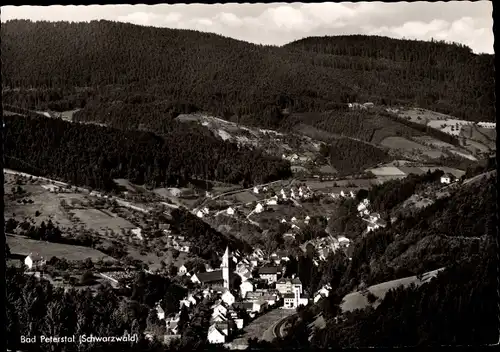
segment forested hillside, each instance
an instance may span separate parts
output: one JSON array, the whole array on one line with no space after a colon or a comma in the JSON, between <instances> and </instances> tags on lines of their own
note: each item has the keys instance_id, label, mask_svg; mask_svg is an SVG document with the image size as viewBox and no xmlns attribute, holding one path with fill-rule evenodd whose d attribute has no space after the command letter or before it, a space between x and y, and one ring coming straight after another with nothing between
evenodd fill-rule
<instances>
[{"instance_id":1,"label":"forested hillside","mask_svg":"<svg viewBox=\"0 0 500 352\"><path fill-rule=\"evenodd\" d=\"M3 70L3 93L4 101L16 105L64 110L84 106L97 96L118 100L116 96L133 97L131 104L161 101L171 105L173 110L203 110L222 116L240 116L261 124L280 124L285 117L280 110L287 107L291 112L326 111L348 101L372 101L378 104L415 104L469 120L495 120L494 106L493 55L474 55L468 48L454 45L362 36L346 36L304 39L282 47L261 46L201 32L148 27L105 21L93 21L89 23L35 22L16 20L3 24L1 29ZM104 119L103 114L93 118Z\"/></svg>"},{"instance_id":2,"label":"forested hillside","mask_svg":"<svg viewBox=\"0 0 500 352\"><path fill-rule=\"evenodd\" d=\"M288 161L264 155L260 151L240 148L234 144L222 142L207 131L199 131L200 127L177 124L160 136L148 132L126 131L92 125L75 124L61 120L45 118L5 116L4 120L6 125L5 142L5 167L34 174L62 179L77 185L83 185L108 190L115 188L113 179L126 178L137 184L146 184L157 187L168 185L183 185L191 179L208 179L246 185L290 177L290 166Z\"/></svg>"}]
</instances>

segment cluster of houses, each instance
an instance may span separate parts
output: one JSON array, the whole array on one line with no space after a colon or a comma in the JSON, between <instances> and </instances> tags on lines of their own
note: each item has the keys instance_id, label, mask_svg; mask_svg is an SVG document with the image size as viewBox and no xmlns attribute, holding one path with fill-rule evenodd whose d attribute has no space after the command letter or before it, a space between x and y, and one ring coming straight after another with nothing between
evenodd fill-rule
<instances>
[{"instance_id":1,"label":"cluster of houses","mask_svg":"<svg viewBox=\"0 0 500 352\"><path fill-rule=\"evenodd\" d=\"M205 207L201 209L196 212L196 216L200 218L202 218L207 215L209 215L209 208L207 207Z\"/></svg>"},{"instance_id":2,"label":"cluster of houses","mask_svg":"<svg viewBox=\"0 0 500 352\"><path fill-rule=\"evenodd\" d=\"M370 102L367 102L362 104L360 103L348 103L348 107L353 110L366 110L374 107L374 103Z\"/></svg>"},{"instance_id":3,"label":"cluster of houses","mask_svg":"<svg viewBox=\"0 0 500 352\"><path fill-rule=\"evenodd\" d=\"M312 196L312 192L310 188L307 186L303 187L301 186L297 187L293 186L288 190L288 192L283 189L280 190L280 195L283 200L292 199L297 200L310 198Z\"/></svg>"},{"instance_id":4,"label":"cluster of houses","mask_svg":"<svg viewBox=\"0 0 500 352\"><path fill-rule=\"evenodd\" d=\"M318 260L322 261L326 260L330 253L334 253L338 250L344 248L348 248L350 244L350 240L344 236L338 236L336 239L333 235L329 235L321 238L316 238L305 243L301 245L301 249L306 252L308 243L309 244L313 245L318 255L318 258L319 259L314 259L314 265L319 266Z\"/></svg>"},{"instance_id":5,"label":"cluster of houses","mask_svg":"<svg viewBox=\"0 0 500 352\"><path fill-rule=\"evenodd\" d=\"M369 207L370 209L370 203L368 199L364 199L358 204L357 208L359 216L361 217L363 221L367 222L367 227L366 231L367 233L378 229L386 227L386 222L381 218L380 213L370 212Z\"/></svg>"},{"instance_id":6,"label":"cluster of houses","mask_svg":"<svg viewBox=\"0 0 500 352\"><path fill-rule=\"evenodd\" d=\"M494 122L479 122L476 124L480 127L490 129L496 129L496 123Z\"/></svg>"},{"instance_id":7,"label":"cluster of houses","mask_svg":"<svg viewBox=\"0 0 500 352\"><path fill-rule=\"evenodd\" d=\"M167 237L168 243L168 247L170 247L175 249L181 252L189 253L190 251L190 245L191 243L185 239L185 236L181 235L176 235L169 234Z\"/></svg>"},{"instance_id":8,"label":"cluster of houses","mask_svg":"<svg viewBox=\"0 0 500 352\"><path fill-rule=\"evenodd\" d=\"M355 198L356 195L355 194L353 191L348 191L344 192L342 189L340 193L330 193L330 196L335 199L340 198L346 198L350 197L351 198Z\"/></svg>"},{"instance_id":9,"label":"cluster of houses","mask_svg":"<svg viewBox=\"0 0 500 352\"><path fill-rule=\"evenodd\" d=\"M289 155L283 154L282 155L282 159L290 161L291 163L298 164L305 164L311 161L314 156L311 152L305 152L307 153L303 155L299 155L295 153Z\"/></svg>"},{"instance_id":10,"label":"cluster of houses","mask_svg":"<svg viewBox=\"0 0 500 352\"><path fill-rule=\"evenodd\" d=\"M207 333L207 338L209 342L214 344L227 343L236 332L243 328L245 322L242 316L243 310L251 319L260 314L281 304L283 309L294 309L300 305L305 305L309 304L309 297L302 291L302 284L298 278L283 278L282 264L290 259L285 252L273 253L266 259L262 250L256 249L251 255L243 256L239 251L231 252L227 247L221 262L220 269L213 269L207 266L205 272L190 273L184 265L179 268L179 275L189 275L192 282L197 286L197 293L189 295L181 301L181 306L191 307L204 298L216 296L217 300L212 307L211 323ZM180 313L166 320L168 333L173 336L179 333L177 326ZM232 286L234 274L240 276L241 282L238 288ZM257 288L258 281L264 284L263 287L275 285L275 288ZM254 279L254 271L258 275Z\"/></svg>"}]
</instances>

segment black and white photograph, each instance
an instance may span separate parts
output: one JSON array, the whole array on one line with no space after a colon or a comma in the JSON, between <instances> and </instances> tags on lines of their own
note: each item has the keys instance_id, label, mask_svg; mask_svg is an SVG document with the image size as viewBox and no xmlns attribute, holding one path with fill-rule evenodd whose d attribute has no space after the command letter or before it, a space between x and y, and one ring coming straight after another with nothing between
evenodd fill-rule
<instances>
[{"instance_id":1,"label":"black and white photograph","mask_svg":"<svg viewBox=\"0 0 500 352\"><path fill-rule=\"evenodd\" d=\"M5 240L5 350L28 352L303 350L497 345L500 337L494 28L493 1L366 2L71 5L1 5L1 30L3 207Z\"/></svg>"}]
</instances>

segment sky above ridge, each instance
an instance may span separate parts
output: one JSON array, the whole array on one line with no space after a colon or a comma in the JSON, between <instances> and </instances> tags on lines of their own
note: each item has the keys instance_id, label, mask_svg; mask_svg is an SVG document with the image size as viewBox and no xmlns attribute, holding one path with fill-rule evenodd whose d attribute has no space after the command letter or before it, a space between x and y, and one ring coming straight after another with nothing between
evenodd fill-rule
<instances>
[{"instance_id":1,"label":"sky above ridge","mask_svg":"<svg viewBox=\"0 0 500 352\"><path fill-rule=\"evenodd\" d=\"M219 4L209 5L205 4L143 5L46 6L1 6L1 22L13 19L24 19L54 21L86 21L104 19L150 26L197 30L215 33L241 40L259 44L282 45L295 40L310 36L358 34L377 35L399 38L426 40L434 39L460 43L468 46L476 53L494 53L493 45L494 39L493 30L492 5L490 1L470 2L466 1L434 2L409 2L393 3L371 2L345 3L313 3Z\"/></svg>"}]
</instances>

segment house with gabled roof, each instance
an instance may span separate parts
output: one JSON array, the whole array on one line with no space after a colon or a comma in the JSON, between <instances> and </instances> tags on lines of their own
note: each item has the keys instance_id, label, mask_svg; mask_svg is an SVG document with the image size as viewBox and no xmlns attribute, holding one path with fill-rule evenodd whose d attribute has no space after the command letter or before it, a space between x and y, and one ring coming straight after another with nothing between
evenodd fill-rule
<instances>
[{"instance_id":1,"label":"house with gabled roof","mask_svg":"<svg viewBox=\"0 0 500 352\"><path fill-rule=\"evenodd\" d=\"M245 297L248 292L252 292L254 290L254 286L252 282L248 280L247 281L243 281L240 285L240 290L242 298L243 297Z\"/></svg>"},{"instance_id":2,"label":"house with gabled roof","mask_svg":"<svg viewBox=\"0 0 500 352\"><path fill-rule=\"evenodd\" d=\"M231 306L235 301L236 300L234 295L229 291L231 290L226 290L222 295L221 297L222 301L226 303L229 306Z\"/></svg>"},{"instance_id":3,"label":"house with gabled roof","mask_svg":"<svg viewBox=\"0 0 500 352\"><path fill-rule=\"evenodd\" d=\"M269 283L271 283L276 282L281 275L282 274L282 270L280 267L276 266L265 266L260 268L259 268L258 272L260 278L265 280Z\"/></svg>"},{"instance_id":4,"label":"house with gabled roof","mask_svg":"<svg viewBox=\"0 0 500 352\"><path fill-rule=\"evenodd\" d=\"M34 253L32 252L25 258L24 263L30 270L44 266L46 264L46 260L38 253Z\"/></svg>"},{"instance_id":5,"label":"house with gabled roof","mask_svg":"<svg viewBox=\"0 0 500 352\"><path fill-rule=\"evenodd\" d=\"M215 324L214 324L209 327L207 336L207 340L208 340L210 344L221 344L226 342L226 336L223 332L219 330Z\"/></svg>"}]
</instances>

